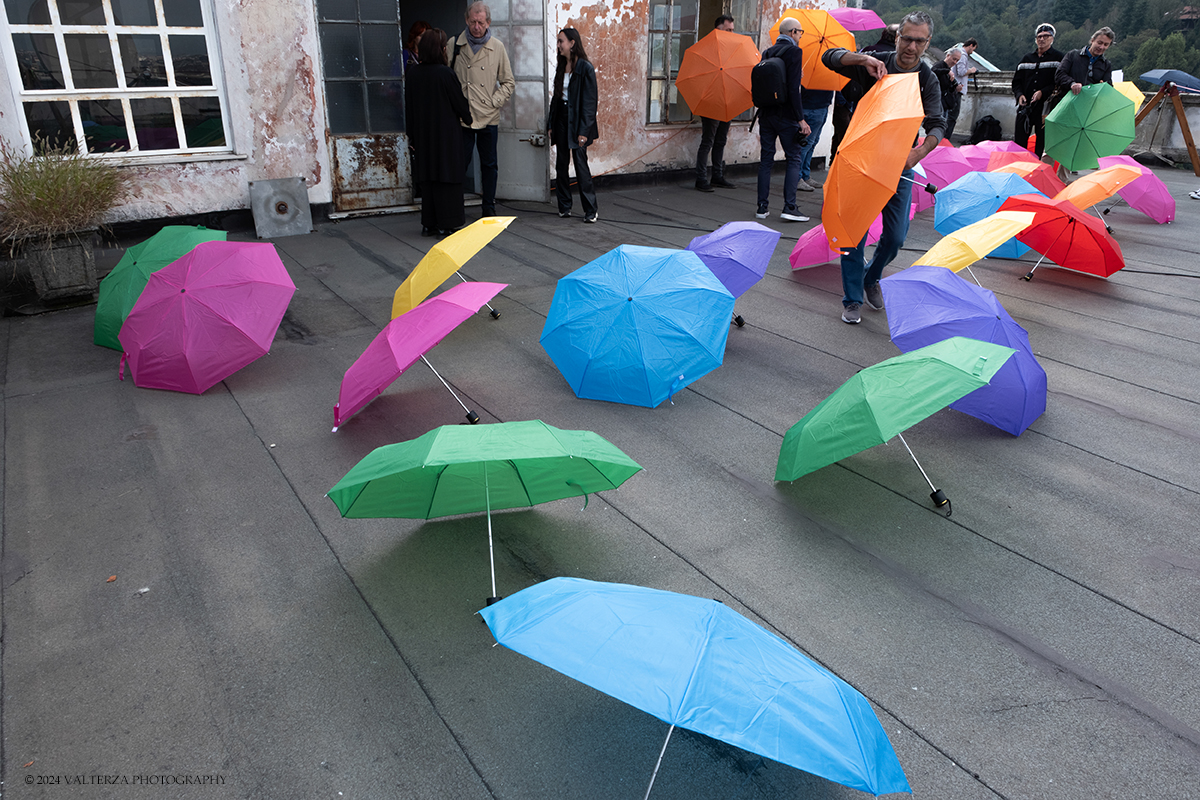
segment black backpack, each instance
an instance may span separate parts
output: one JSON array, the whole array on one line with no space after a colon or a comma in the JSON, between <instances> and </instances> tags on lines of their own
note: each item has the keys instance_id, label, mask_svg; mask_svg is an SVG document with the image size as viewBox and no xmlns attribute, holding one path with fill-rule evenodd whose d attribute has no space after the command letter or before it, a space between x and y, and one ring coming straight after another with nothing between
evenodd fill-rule
<instances>
[{"instance_id":1,"label":"black backpack","mask_svg":"<svg viewBox=\"0 0 1200 800\"><path fill-rule=\"evenodd\" d=\"M983 141L999 141L1003 139L1001 124L997 119L990 115L987 115L976 121L973 127L969 143L972 144L978 144Z\"/></svg>"},{"instance_id":2,"label":"black backpack","mask_svg":"<svg viewBox=\"0 0 1200 800\"><path fill-rule=\"evenodd\" d=\"M784 105L789 102L787 87L787 72L785 62L779 57L764 58L751 69L751 88L753 104L759 108L763 108Z\"/></svg>"}]
</instances>

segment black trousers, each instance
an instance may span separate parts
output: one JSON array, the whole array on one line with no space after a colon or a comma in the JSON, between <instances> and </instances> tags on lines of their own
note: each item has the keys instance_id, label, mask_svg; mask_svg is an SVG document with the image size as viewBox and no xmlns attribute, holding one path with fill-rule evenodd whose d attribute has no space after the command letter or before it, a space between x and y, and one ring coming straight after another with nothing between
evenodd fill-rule
<instances>
[{"instance_id":1,"label":"black trousers","mask_svg":"<svg viewBox=\"0 0 1200 800\"><path fill-rule=\"evenodd\" d=\"M424 181L419 184L421 193L421 221L423 227L438 230L456 230L465 224L464 194L463 183L447 183Z\"/></svg>"},{"instance_id":2,"label":"black trousers","mask_svg":"<svg viewBox=\"0 0 1200 800\"><path fill-rule=\"evenodd\" d=\"M582 209L585 216L591 216L597 213L597 204L592 177L588 163L586 147L571 148L567 135L566 115L565 110L557 116L553 130L553 142L556 147L556 172L555 189L559 213L569 212L572 207L572 196L569 177L569 165L573 160Z\"/></svg>"},{"instance_id":3,"label":"black trousers","mask_svg":"<svg viewBox=\"0 0 1200 800\"><path fill-rule=\"evenodd\" d=\"M1031 133L1035 134L1035 154L1040 157L1044 153L1045 132L1043 112L1046 100L1042 98L1036 103L1027 103L1024 113L1017 113L1014 141L1022 146L1026 146Z\"/></svg>"},{"instance_id":4,"label":"black trousers","mask_svg":"<svg viewBox=\"0 0 1200 800\"><path fill-rule=\"evenodd\" d=\"M723 155L731 122L701 117L702 127L702 135L697 155L696 178L698 182L709 183L708 166L708 160L711 153L713 171L712 178L723 178L724 165Z\"/></svg>"}]
</instances>

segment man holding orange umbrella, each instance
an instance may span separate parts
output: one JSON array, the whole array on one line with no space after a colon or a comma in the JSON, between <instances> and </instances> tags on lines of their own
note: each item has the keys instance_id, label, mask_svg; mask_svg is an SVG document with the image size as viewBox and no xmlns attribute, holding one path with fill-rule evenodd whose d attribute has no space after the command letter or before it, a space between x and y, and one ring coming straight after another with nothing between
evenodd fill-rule
<instances>
[{"instance_id":1,"label":"man holding orange umbrella","mask_svg":"<svg viewBox=\"0 0 1200 800\"><path fill-rule=\"evenodd\" d=\"M736 185L724 178L723 153L731 120L722 120L701 116L702 132L697 157L696 180L696 189L705 192L712 192L714 187L732 188ZM716 20L714 29L732 32L735 26L734 17L722 13ZM710 151L712 162L712 176L710 181L708 173L708 162Z\"/></svg>"},{"instance_id":2,"label":"man holding orange umbrella","mask_svg":"<svg viewBox=\"0 0 1200 800\"><path fill-rule=\"evenodd\" d=\"M932 70L920 60L930 41L932 30L932 18L922 10L907 14L901 22L895 52L878 54L880 58L839 48L827 51L822 58L824 64L832 70L848 77L850 81L842 91L850 99L857 100L887 74L918 73L925 137L913 145L906 155L901 176L894 193L887 200L882 210L883 230L869 265L864 265L865 236L853 247L842 250L841 263L844 294L842 320L850 325L861 322L860 310L864 300L872 310L882 310L884 303L879 283L884 267L894 259L904 243L908 229L913 167L936 146L944 135L944 118L939 84Z\"/></svg>"}]
</instances>

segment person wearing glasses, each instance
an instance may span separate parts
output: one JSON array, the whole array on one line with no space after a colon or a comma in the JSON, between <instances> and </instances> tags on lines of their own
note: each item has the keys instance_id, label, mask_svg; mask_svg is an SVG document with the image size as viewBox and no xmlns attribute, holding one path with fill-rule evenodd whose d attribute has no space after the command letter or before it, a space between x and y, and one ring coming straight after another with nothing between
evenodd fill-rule
<instances>
[{"instance_id":1,"label":"person wearing glasses","mask_svg":"<svg viewBox=\"0 0 1200 800\"><path fill-rule=\"evenodd\" d=\"M784 203L780 220L792 222L808 222L809 217L800 213L796 204L796 194L799 182L804 149L810 129L809 124L804 120L801 93L803 58L798 42L803 32L800 22L793 17L785 17L781 23L777 42L762 53L763 60L777 57L783 61L786 69L787 103L764 107L759 110L760 162L757 183L757 219L767 219L771 178L778 139L787 158L784 185Z\"/></svg>"},{"instance_id":2,"label":"person wearing glasses","mask_svg":"<svg viewBox=\"0 0 1200 800\"><path fill-rule=\"evenodd\" d=\"M1012 82L1012 90L1018 107L1015 142L1026 147L1030 134L1035 134L1034 153L1040 158L1044 151L1044 111L1046 102L1054 87L1055 72L1065 55L1053 47L1056 31L1052 24L1044 23L1037 26L1035 33L1036 50L1024 55L1015 70Z\"/></svg>"},{"instance_id":3,"label":"person wearing glasses","mask_svg":"<svg viewBox=\"0 0 1200 800\"><path fill-rule=\"evenodd\" d=\"M863 264L866 233L856 246L842 251L841 262L843 289L842 320L850 325L861 322L860 310L864 301L871 310L883 310L884 302L879 283L883 269L896 257L908 233L913 167L935 148L946 132L939 82L932 70L921 58L929 44L932 32L932 19L927 12L913 11L901 20L895 52L871 55L838 48L827 50L821 58L826 67L851 79L841 92L856 102L880 79L889 74L918 73L924 117L923 124L925 136L915 141L906 159L905 168L894 193L882 210L883 230L869 264Z\"/></svg>"}]
</instances>

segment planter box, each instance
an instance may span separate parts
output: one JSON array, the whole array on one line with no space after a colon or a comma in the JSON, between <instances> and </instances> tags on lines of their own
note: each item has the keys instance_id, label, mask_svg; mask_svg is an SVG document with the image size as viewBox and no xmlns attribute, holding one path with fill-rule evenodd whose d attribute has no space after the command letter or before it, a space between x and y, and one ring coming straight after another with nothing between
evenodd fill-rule
<instances>
[{"instance_id":1,"label":"planter box","mask_svg":"<svg viewBox=\"0 0 1200 800\"><path fill-rule=\"evenodd\" d=\"M95 231L87 231L58 237L46 243L28 245L24 250L25 260L39 299L44 302L53 302L72 299L93 299L97 290L97 280L92 241Z\"/></svg>"}]
</instances>

